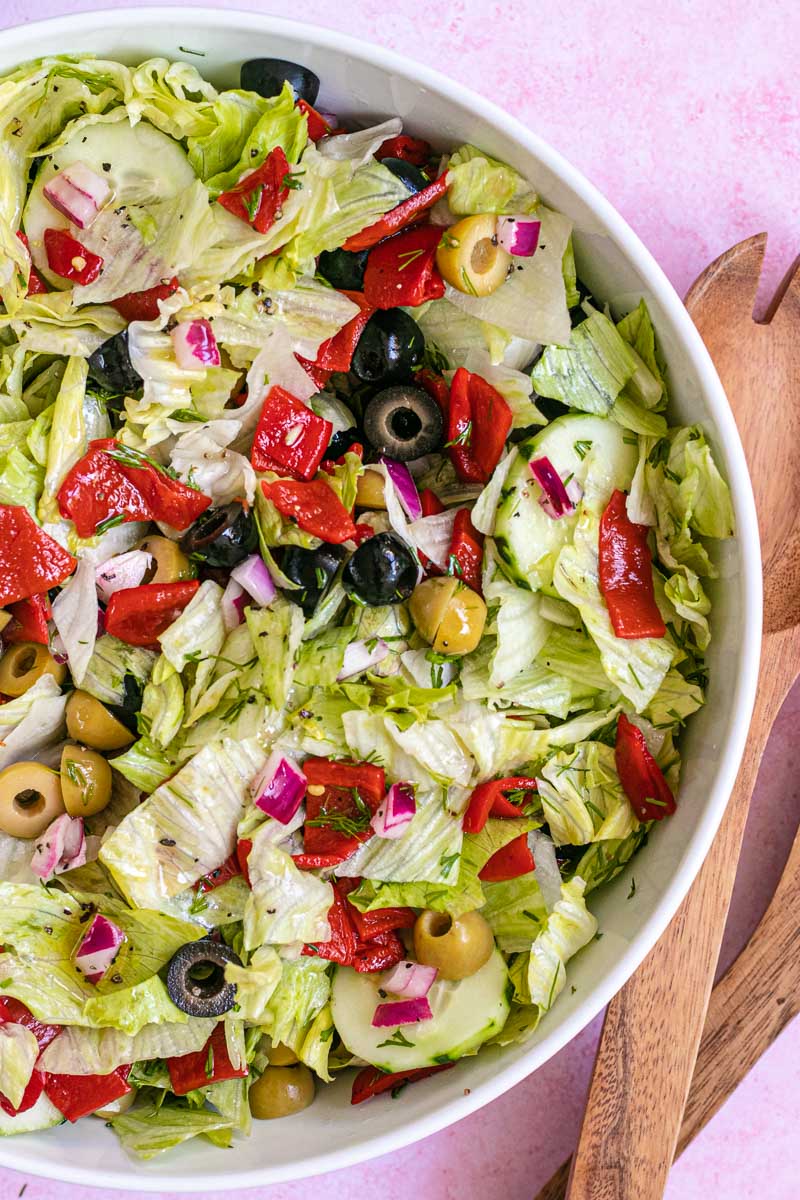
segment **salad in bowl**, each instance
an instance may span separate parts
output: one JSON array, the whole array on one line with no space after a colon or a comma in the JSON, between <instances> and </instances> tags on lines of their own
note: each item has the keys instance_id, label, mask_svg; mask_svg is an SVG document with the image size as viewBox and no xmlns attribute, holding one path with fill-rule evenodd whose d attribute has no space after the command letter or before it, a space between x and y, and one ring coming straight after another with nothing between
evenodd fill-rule
<instances>
[{"instance_id":1,"label":"salad in bowl","mask_svg":"<svg viewBox=\"0 0 800 1200\"><path fill-rule=\"evenodd\" d=\"M669 382L645 301L616 316L577 279L569 219L549 207L531 180L472 144L433 147L396 118L354 129L316 107L319 78L302 64L263 57L242 64L240 88L219 92L191 65L153 58L135 68L86 56L30 62L0 79L0 133L6 165L0 213L0 1134L25 1133L98 1115L142 1159L198 1136L227 1147L256 1121L302 1112L326 1082L351 1069L354 1105L450 1068L485 1045L525 1041L567 985L569 960L599 934L591 893L614 878L680 804L680 729L705 700L713 567L707 540L734 536L731 500L702 428L669 423Z\"/></svg>"}]
</instances>

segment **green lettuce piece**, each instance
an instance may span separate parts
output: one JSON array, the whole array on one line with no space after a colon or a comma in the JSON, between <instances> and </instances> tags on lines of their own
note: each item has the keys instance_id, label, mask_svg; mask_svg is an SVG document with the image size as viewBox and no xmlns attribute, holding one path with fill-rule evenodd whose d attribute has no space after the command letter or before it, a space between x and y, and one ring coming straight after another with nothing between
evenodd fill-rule
<instances>
[{"instance_id":1,"label":"green lettuce piece","mask_svg":"<svg viewBox=\"0 0 800 1200\"><path fill-rule=\"evenodd\" d=\"M297 959L283 961L281 979L270 999L260 1024L262 1031L271 1036L272 1040L288 1046L298 1054L309 1034L315 1020L328 1003L330 995L330 982L329 965L326 961L315 957L302 957Z\"/></svg>"},{"instance_id":2,"label":"green lettuce piece","mask_svg":"<svg viewBox=\"0 0 800 1200\"><path fill-rule=\"evenodd\" d=\"M587 318L573 329L570 344L548 345L531 373L534 389L539 395L552 398L585 412L607 415L625 385L637 369L637 361L627 342L620 335L611 320L602 312L594 310Z\"/></svg>"},{"instance_id":3,"label":"green lettuce piece","mask_svg":"<svg viewBox=\"0 0 800 1200\"><path fill-rule=\"evenodd\" d=\"M14 1108L18 1108L31 1077L39 1052L37 1039L30 1029L13 1022L7 1022L0 1026L0 1092Z\"/></svg>"},{"instance_id":4,"label":"green lettuce piece","mask_svg":"<svg viewBox=\"0 0 800 1200\"><path fill-rule=\"evenodd\" d=\"M123 704L127 700L134 711L139 707L138 702L130 704L131 700L140 697L157 657L152 651L127 644L109 634L104 634L97 640L82 683L82 689L106 704Z\"/></svg>"},{"instance_id":5,"label":"green lettuce piece","mask_svg":"<svg viewBox=\"0 0 800 1200\"><path fill-rule=\"evenodd\" d=\"M0 505L19 505L26 508L35 519L38 498L41 493L44 481L44 472L41 466L30 458L18 447L13 447L0 456Z\"/></svg>"},{"instance_id":6,"label":"green lettuce piece","mask_svg":"<svg viewBox=\"0 0 800 1200\"><path fill-rule=\"evenodd\" d=\"M140 725L148 729L150 740L162 749L166 749L180 730L184 715L184 692L179 673L163 653L156 662L151 675L145 687L140 715Z\"/></svg>"},{"instance_id":7,"label":"green lettuce piece","mask_svg":"<svg viewBox=\"0 0 800 1200\"><path fill-rule=\"evenodd\" d=\"M673 669L668 672L663 681L661 686L645 711L645 716L657 729L683 724L686 718L701 707L705 701L703 690L697 683L687 678L678 670Z\"/></svg>"},{"instance_id":8,"label":"green lettuce piece","mask_svg":"<svg viewBox=\"0 0 800 1200\"><path fill-rule=\"evenodd\" d=\"M555 844L584 845L595 841L622 839L638 828L639 823L623 790L616 770L614 749L601 742L582 742L572 750L553 755L541 769L537 782L546 820Z\"/></svg>"},{"instance_id":9,"label":"green lettuce piece","mask_svg":"<svg viewBox=\"0 0 800 1200\"><path fill-rule=\"evenodd\" d=\"M574 252L573 238L570 236L562 258L562 272L565 286L567 307L571 309L581 301L581 295L577 285L577 273Z\"/></svg>"},{"instance_id":10,"label":"green lettuce piece","mask_svg":"<svg viewBox=\"0 0 800 1200\"><path fill-rule=\"evenodd\" d=\"M48 442L48 453L42 497L39 504L39 516L42 521L58 521L60 517L56 495L67 473L84 454L90 440L109 436L111 429L103 407L93 395L86 391L87 365L83 358L70 358L67 365L54 407L51 433Z\"/></svg>"},{"instance_id":11,"label":"green lettuce piece","mask_svg":"<svg viewBox=\"0 0 800 1200\"><path fill-rule=\"evenodd\" d=\"M597 887L607 884L619 874L630 860L646 843L651 823L641 825L624 839L596 842L589 846L577 862L572 873L584 881L587 895Z\"/></svg>"},{"instance_id":12,"label":"green lettuce piece","mask_svg":"<svg viewBox=\"0 0 800 1200\"><path fill-rule=\"evenodd\" d=\"M665 417L659 413L647 409L629 394L630 384L617 397L610 410L609 415L619 425L637 434L659 437L664 436L667 431L667 422Z\"/></svg>"},{"instance_id":13,"label":"green lettuce piece","mask_svg":"<svg viewBox=\"0 0 800 1200\"><path fill-rule=\"evenodd\" d=\"M329 940L328 913L335 899L331 885L310 872L299 870L290 855L273 843L268 826L264 826L255 834L247 865L252 893L244 912L244 948L249 951L265 944L286 944L301 941L309 943Z\"/></svg>"},{"instance_id":14,"label":"green lettuce piece","mask_svg":"<svg viewBox=\"0 0 800 1200\"><path fill-rule=\"evenodd\" d=\"M342 667L345 651L354 636L355 626L329 627L323 629L311 639L302 641L297 658L297 665L294 676L297 683L312 686L318 685L324 687L334 684Z\"/></svg>"},{"instance_id":15,"label":"green lettuce piece","mask_svg":"<svg viewBox=\"0 0 800 1200\"><path fill-rule=\"evenodd\" d=\"M0 945L11 948L19 955L53 963L69 957L83 934L79 919L81 912L79 904L72 898L37 884L18 884L0 881Z\"/></svg>"},{"instance_id":16,"label":"green lettuce piece","mask_svg":"<svg viewBox=\"0 0 800 1200\"><path fill-rule=\"evenodd\" d=\"M585 686L601 691L609 689L609 681L603 669L599 651L594 641L586 634L579 630L560 627L555 627L551 625L547 640L538 656L538 661L552 671ZM542 608L549 602L549 598L542 598Z\"/></svg>"},{"instance_id":17,"label":"green lettuce piece","mask_svg":"<svg viewBox=\"0 0 800 1200\"><path fill-rule=\"evenodd\" d=\"M566 962L593 939L597 929L597 921L586 907L584 896L585 886L582 878L576 877L561 887L561 897L547 919L546 926L536 937L531 947L527 976L527 984L531 999L545 1013L550 1007L566 983Z\"/></svg>"},{"instance_id":18,"label":"green lettuce piece","mask_svg":"<svg viewBox=\"0 0 800 1200\"><path fill-rule=\"evenodd\" d=\"M26 418L21 420L12 420L0 422L0 455L4 455L11 450L25 444L25 440L33 425L32 420Z\"/></svg>"},{"instance_id":19,"label":"green lettuce piece","mask_svg":"<svg viewBox=\"0 0 800 1200\"><path fill-rule=\"evenodd\" d=\"M187 142L189 162L199 177L205 181L229 171L240 162L248 138L261 117L272 110L268 101L254 93L240 90L230 90L222 93L212 102L208 115L210 129L189 138Z\"/></svg>"},{"instance_id":20,"label":"green lettuce piece","mask_svg":"<svg viewBox=\"0 0 800 1200\"><path fill-rule=\"evenodd\" d=\"M164 750L146 737L142 737L132 744L124 753L109 760L112 767L137 788L148 795L175 773L176 759L168 756Z\"/></svg>"},{"instance_id":21,"label":"green lettuce piece","mask_svg":"<svg viewBox=\"0 0 800 1200\"><path fill-rule=\"evenodd\" d=\"M483 643L465 662L460 679L464 699L468 701L483 700L491 710L513 707L515 711L542 714L564 719L574 710L589 707L597 697L597 692L589 686L582 686L563 676L558 675L536 661L506 681L492 685L489 671L494 651L494 640L487 634Z\"/></svg>"},{"instance_id":22,"label":"green lettuce piece","mask_svg":"<svg viewBox=\"0 0 800 1200\"><path fill-rule=\"evenodd\" d=\"M664 588L665 597L674 608L681 619L689 624L695 645L700 651L706 651L711 638L708 617L712 605L705 592L697 574L688 567L684 566L678 570L665 581Z\"/></svg>"},{"instance_id":23,"label":"green lettuce piece","mask_svg":"<svg viewBox=\"0 0 800 1200\"><path fill-rule=\"evenodd\" d=\"M137 1104L127 1113L111 1118L111 1125L124 1148L142 1160L149 1160L164 1151L201 1135L230 1130L234 1123L228 1118L204 1108L200 1109L175 1101L159 1105L150 1100Z\"/></svg>"},{"instance_id":24,"label":"green lettuce piece","mask_svg":"<svg viewBox=\"0 0 800 1200\"><path fill-rule=\"evenodd\" d=\"M66 733L65 720L66 697L51 675L43 675L22 696L11 699L0 707L0 770L20 759L28 759L61 741Z\"/></svg>"},{"instance_id":25,"label":"green lettuce piece","mask_svg":"<svg viewBox=\"0 0 800 1200\"><path fill-rule=\"evenodd\" d=\"M129 118L134 121L143 118L177 140L196 136L211 125L210 109L217 93L213 86L204 79L193 65L183 62L172 62L162 57L154 57L144 62L131 72L126 97Z\"/></svg>"},{"instance_id":26,"label":"green lettuce piece","mask_svg":"<svg viewBox=\"0 0 800 1200\"><path fill-rule=\"evenodd\" d=\"M488 606L498 606L494 621L497 642L491 665L490 682L496 687L500 687L531 666L545 644L551 629L550 623L541 616L539 596L508 581L497 565L493 549L484 557L484 593ZM489 553L492 554L492 567L489 569Z\"/></svg>"},{"instance_id":27,"label":"green lettuce piece","mask_svg":"<svg viewBox=\"0 0 800 1200\"><path fill-rule=\"evenodd\" d=\"M473 769L472 758L444 720L420 722L402 730L391 713L385 715L352 709L343 713L341 718L347 742L354 756L363 759L370 757L384 767L392 778L411 782L430 793L436 784L446 788L454 784L464 788L469 784Z\"/></svg>"},{"instance_id":28,"label":"green lettuce piece","mask_svg":"<svg viewBox=\"0 0 800 1200\"><path fill-rule=\"evenodd\" d=\"M528 951L532 943L547 924L547 909L534 873L532 872L507 881L483 884L485 903L481 910L481 914L489 924L499 947L506 954Z\"/></svg>"},{"instance_id":29,"label":"green lettuce piece","mask_svg":"<svg viewBox=\"0 0 800 1200\"><path fill-rule=\"evenodd\" d=\"M66 1026L59 1035L42 1053L39 1063L41 1069L57 1074L73 1074L80 1075L107 1074L122 1065L143 1060L166 1059L202 1050L216 1027L217 1018L190 1018L184 1023L162 1023L146 1026L134 1037L110 1027L96 1029Z\"/></svg>"},{"instance_id":30,"label":"green lettuce piece","mask_svg":"<svg viewBox=\"0 0 800 1200\"><path fill-rule=\"evenodd\" d=\"M416 813L400 837L395 839L373 838L363 844L337 868L337 875L346 877L361 876L374 880L388 882L405 882L448 883L456 879L463 837L460 816L447 811L439 792L424 794L418 788Z\"/></svg>"},{"instance_id":31,"label":"green lettuce piece","mask_svg":"<svg viewBox=\"0 0 800 1200\"><path fill-rule=\"evenodd\" d=\"M185 609L159 638L163 654L177 672L181 672L188 662L200 663L209 658L216 658L220 651L225 637L225 632L221 608L222 588L212 580L206 580L200 586Z\"/></svg>"},{"instance_id":32,"label":"green lettuce piece","mask_svg":"<svg viewBox=\"0 0 800 1200\"><path fill-rule=\"evenodd\" d=\"M110 306L96 305L74 306L72 291L55 291L26 298L17 307L13 317L0 313L0 329L9 328L25 350L32 353L36 352L46 355L57 355L86 359L107 339L125 328L125 320Z\"/></svg>"},{"instance_id":33,"label":"green lettuce piece","mask_svg":"<svg viewBox=\"0 0 800 1200\"><path fill-rule=\"evenodd\" d=\"M297 605L278 599L269 608L257 609L250 607L245 610L245 617L261 666L263 687L273 707L279 710L285 706L292 680L295 658L301 643L304 625L302 610Z\"/></svg>"},{"instance_id":34,"label":"green lettuce piece","mask_svg":"<svg viewBox=\"0 0 800 1200\"><path fill-rule=\"evenodd\" d=\"M225 970L225 980L235 984L237 989L236 996L239 1016L248 1021L259 1022L270 999L282 977L282 964L277 951L272 946L261 945L253 952L247 965L242 967L234 963L227 963Z\"/></svg>"},{"instance_id":35,"label":"green lettuce piece","mask_svg":"<svg viewBox=\"0 0 800 1200\"><path fill-rule=\"evenodd\" d=\"M295 104L295 96L288 81L278 96L261 99L261 111L243 143L237 160L231 167L204 178L211 194L215 197L238 183L243 173L261 166L270 152L278 146L283 148L289 163L297 163L307 143L307 121ZM197 171L200 152L195 141L189 144L190 161ZM259 101L250 93L232 93L241 98L236 101L241 108L245 100L252 106ZM226 113L230 127L231 102L226 105ZM206 153L208 145L206 140L202 154Z\"/></svg>"},{"instance_id":36,"label":"green lettuce piece","mask_svg":"<svg viewBox=\"0 0 800 1200\"><path fill-rule=\"evenodd\" d=\"M331 1082L333 1078L328 1067L333 1037L335 1031L330 1003L326 1004L319 1012L311 1023L297 1053L300 1060L326 1082Z\"/></svg>"},{"instance_id":37,"label":"green lettuce piece","mask_svg":"<svg viewBox=\"0 0 800 1200\"><path fill-rule=\"evenodd\" d=\"M94 997L88 1000L84 1007L84 1015L88 1023L96 1027L111 1027L134 1037L148 1024L173 1023L186 1023L189 1018L171 1001L164 984L158 976L153 976L145 981L132 987Z\"/></svg>"},{"instance_id":38,"label":"green lettuce piece","mask_svg":"<svg viewBox=\"0 0 800 1200\"><path fill-rule=\"evenodd\" d=\"M470 144L466 144L455 151L448 161L448 205L455 215L471 215L489 212L501 214L534 213L540 201L534 189L514 168L492 157Z\"/></svg>"},{"instance_id":39,"label":"green lettuce piece","mask_svg":"<svg viewBox=\"0 0 800 1200\"><path fill-rule=\"evenodd\" d=\"M657 347L654 329L646 303L643 298L637 307L618 322L616 326L619 333L635 352L645 367L645 373L638 366L628 384L628 388L636 399L648 408L662 407L666 404L667 394L665 379L665 365Z\"/></svg>"}]
</instances>

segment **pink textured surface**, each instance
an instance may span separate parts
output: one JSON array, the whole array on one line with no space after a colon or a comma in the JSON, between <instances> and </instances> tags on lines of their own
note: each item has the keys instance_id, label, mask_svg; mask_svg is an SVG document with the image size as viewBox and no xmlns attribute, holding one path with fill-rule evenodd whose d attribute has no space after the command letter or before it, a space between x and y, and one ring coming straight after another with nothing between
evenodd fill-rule
<instances>
[{"instance_id":1,"label":"pink textured surface","mask_svg":"<svg viewBox=\"0 0 800 1200\"><path fill-rule=\"evenodd\" d=\"M765 229L771 234L764 291L769 292L800 248L800 106L796 85L796 49L800 32L798 0L775 0L757 6L741 0L624 0L500 4L489 0L443 0L425 9L415 0L304 0L302 17L378 42L427 63L492 98L552 142L599 186L649 245L681 293L709 260L744 236ZM529 1200L574 1145L599 1028L597 1021L535 1075L481 1112L409 1150L318 1180L248 1192L262 1200L309 1200L323 1189L330 1200L380 1193L386 1200L483 1200L487 1196ZM800 1022L794 1022L674 1169L666 1200L705 1200L709 1195L744 1200L796 1200L800 1175ZM754 928L777 881L800 814L800 749L795 735L800 714L800 690L794 691L776 726L754 798L723 956L727 966ZM124 7L123 0L74 4L67 0L3 0L0 27L91 7ZM0 1200L16 1200L24 1183L26 1200L82 1200L85 1190L0 1171ZM299 10L288 4L217 0L215 7L248 8L296 17Z\"/></svg>"}]
</instances>

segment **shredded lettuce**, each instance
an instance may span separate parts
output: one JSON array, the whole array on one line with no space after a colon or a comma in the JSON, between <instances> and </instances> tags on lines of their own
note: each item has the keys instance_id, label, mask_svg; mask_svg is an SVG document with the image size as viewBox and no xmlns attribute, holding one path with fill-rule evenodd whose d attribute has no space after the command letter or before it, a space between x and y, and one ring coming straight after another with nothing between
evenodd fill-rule
<instances>
[{"instance_id":1,"label":"shredded lettuce","mask_svg":"<svg viewBox=\"0 0 800 1200\"><path fill-rule=\"evenodd\" d=\"M533 386L538 394L560 401L582 411L606 415L637 367L636 357L611 320L602 312L593 310L587 318L573 329L571 338L557 345L548 345L532 373Z\"/></svg>"},{"instance_id":2,"label":"shredded lettuce","mask_svg":"<svg viewBox=\"0 0 800 1200\"><path fill-rule=\"evenodd\" d=\"M204 1108L193 1108L176 1100L162 1105L149 1100L137 1104L129 1111L111 1119L111 1125L123 1146L138 1158L148 1160L160 1153L201 1135L209 1135L219 1131L229 1131L233 1125L232 1120L220 1114Z\"/></svg>"},{"instance_id":3,"label":"shredded lettuce","mask_svg":"<svg viewBox=\"0 0 800 1200\"><path fill-rule=\"evenodd\" d=\"M244 912L244 948L250 951L264 945L289 944L300 941L312 943L329 939L328 913L334 901L332 886L309 872L298 869L289 853L274 844L268 827L263 827L254 835L252 848L248 856L248 871L252 891Z\"/></svg>"},{"instance_id":4,"label":"shredded lettuce","mask_svg":"<svg viewBox=\"0 0 800 1200\"><path fill-rule=\"evenodd\" d=\"M553 755L542 768L537 781L545 817L555 844L583 845L600 840L622 839L639 828L639 823L624 792L616 771L613 749L601 742L582 742L572 750Z\"/></svg>"},{"instance_id":5,"label":"shredded lettuce","mask_svg":"<svg viewBox=\"0 0 800 1200\"><path fill-rule=\"evenodd\" d=\"M543 1011L548 1011L566 983L566 962L592 940L597 930L597 921L586 907L584 896L585 884L579 876L562 885L562 896L547 919L545 928L537 935L531 947L527 976L527 985L531 1000Z\"/></svg>"},{"instance_id":6,"label":"shredded lettuce","mask_svg":"<svg viewBox=\"0 0 800 1200\"><path fill-rule=\"evenodd\" d=\"M59 742L66 732L65 723L66 695L62 695L60 687L51 675L43 674L19 697L9 700L0 707L0 770L21 759L28 759Z\"/></svg>"},{"instance_id":7,"label":"shredded lettuce","mask_svg":"<svg viewBox=\"0 0 800 1200\"><path fill-rule=\"evenodd\" d=\"M448 204L453 213L460 216L484 213L535 213L539 199L534 189L514 168L493 158L473 145L467 144L456 150L450 157L448 164Z\"/></svg>"}]
</instances>

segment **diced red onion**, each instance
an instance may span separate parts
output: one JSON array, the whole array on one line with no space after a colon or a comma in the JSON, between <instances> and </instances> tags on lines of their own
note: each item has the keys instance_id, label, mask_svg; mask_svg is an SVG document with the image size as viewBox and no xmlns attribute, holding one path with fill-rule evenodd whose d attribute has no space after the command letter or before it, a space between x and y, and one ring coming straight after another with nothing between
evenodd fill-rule
<instances>
[{"instance_id":1,"label":"diced red onion","mask_svg":"<svg viewBox=\"0 0 800 1200\"><path fill-rule=\"evenodd\" d=\"M497 217L496 234L498 245L512 255L519 257L528 257L534 254L538 246L541 222L535 218L525 215L501 216Z\"/></svg>"},{"instance_id":2,"label":"diced red onion","mask_svg":"<svg viewBox=\"0 0 800 1200\"><path fill-rule=\"evenodd\" d=\"M245 593L241 585L231 576L222 595L221 604L223 621L226 632L230 632L241 624L244 619Z\"/></svg>"},{"instance_id":3,"label":"diced red onion","mask_svg":"<svg viewBox=\"0 0 800 1200\"><path fill-rule=\"evenodd\" d=\"M75 964L88 982L96 983L101 979L113 962L125 938L123 931L109 919L98 912L88 927L75 955Z\"/></svg>"},{"instance_id":4,"label":"diced red onion","mask_svg":"<svg viewBox=\"0 0 800 1200\"><path fill-rule=\"evenodd\" d=\"M412 1024L432 1018L433 1014L428 999L424 997L383 1003L377 1006L371 1022L372 1026L380 1028Z\"/></svg>"},{"instance_id":5,"label":"diced red onion","mask_svg":"<svg viewBox=\"0 0 800 1200\"><path fill-rule=\"evenodd\" d=\"M45 881L54 875L85 863L86 855L83 819L79 817L74 818L65 813L53 821L36 841L34 853L31 862L31 871Z\"/></svg>"},{"instance_id":6,"label":"diced red onion","mask_svg":"<svg viewBox=\"0 0 800 1200\"><path fill-rule=\"evenodd\" d=\"M416 520L408 526L407 532L417 549L423 553L436 565L443 569L447 567L450 546L452 542L452 535L457 509L453 509Z\"/></svg>"},{"instance_id":7,"label":"diced red onion","mask_svg":"<svg viewBox=\"0 0 800 1200\"><path fill-rule=\"evenodd\" d=\"M422 507L417 488L408 466L403 463L381 455L380 461L385 467L388 475L394 485L401 505L411 521L416 521L422 517Z\"/></svg>"},{"instance_id":8,"label":"diced red onion","mask_svg":"<svg viewBox=\"0 0 800 1200\"><path fill-rule=\"evenodd\" d=\"M410 960L401 960L382 980L381 985L382 989L394 995L399 995L409 998L421 998L427 996L438 975L438 968L424 965Z\"/></svg>"},{"instance_id":9,"label":"diced red onion","mask_svg":"<svg viewBox=\"0 0 800 1200\"><path fill-rule=\"evenodd\" d=\"M44 195L53 207L65 216L80 229L85 229L92 223L111 196L112 190L107 180L97 174L82 162L76 162L59 171L44 187Z\"/></svg>"},{"instance_id":10,"label":"diced red onion","mask_svg":"<svg viewBox=\"0 0 800 1200\"><path fill-rule=\"evenodd\" d=\"M530 462L531 472L544 493L539 503L550 518L558 519L575 511L575 506L560 476L551 462L547 457L541 457Z\"/></svg>"},{"instance_id":11,"label":"diced red onion","mask_svg":"<svg viewBox=\"0 0 800 1200\"><path fill-rule=\"evenodd\" d=\"M550 837L537 829L528 833L527 839L534 861L534 875L541 891L546 908L551 911L561 898L561 875L557 861L555 845Z\"/></svg>"},{"instance_id":12,"label":"diced red onion","mask_svg":"<svg viewBox=\"0 0 800 1200\"><path fill-rule=\"evenodd\" d=\"M55 662L61 665L68 663L68 656L66 652L66 648L60 634L56 631L51 633L50 642L50 650Z\"/></svg>"},{"instance_id":13,"label":"diced red onion","mask_svg":"<svg viewBox=\"0 0 800 1200\"><path fill-rule=\"evenodd\" d=\"M375 639L350 642L345 651L341 670L337 676L337 680L341 681L359 675L382 662L389 653L389 645L381 639Z\"/></svg>"},{"instance_id":14,"label":"diced red onion","mask_svg":"<svg viewBox=\"0 0 800 1200\"><path fill-rule=\"evenodd\" d=\"M373 816L370 823L376 836L391 839L399 838L404 833L406 828L416 813L415 785L407 782L399 782L391 786L383 801Z\"/></svg>"},{"instance_id":15,"label":"diced red onion","mask_svg":"<svg viewBox=\"0 0 800 1200\"><path fill-rule=\"evenodd\" d=\"M152 562L152 556L143 550L134 550L111 557L96 568L96 584L101 600L107 604L113 594L117 591L138 586L142 581Z\"/></svg>"},{"instance_id":16,"label":"diced red onion","mask_svg":"<svg viewBox=\"0 0 800 1200\"><path fill-rule=\"evenodd\" d=\"M288 824L296 813L306 793L307 781L298 764L278 751L273 751L251 788L255 805L269 816L274 818L284 825Z\"/></svg>"},{"instance_id":17,"label":"diced red onion","mask_svg":"<svg viewBox=\"0 0 800 1200\"><path fill-rule=\"evenodd\" d=\"M260 555L253 553L231 570L231 577L244 588L258 607L267 607L277 595L276 588L268 569Z\"/></svg>"},{"instance_id":18,"label":"diced red onion","mask_svg":"<svg viewBox=\"0 0 800 1200\"><path fill-rule=\"evenodd\" d=\"M219 366L221 362L219 350L211 325L207 319L196 319L179 323L171 332L176 361L181 368L190 370Z\"/></svg>"}]
</instances>

